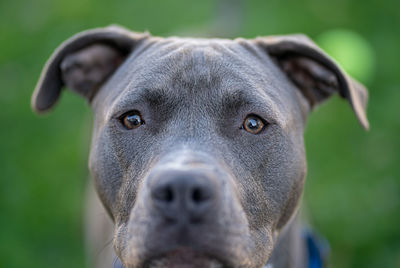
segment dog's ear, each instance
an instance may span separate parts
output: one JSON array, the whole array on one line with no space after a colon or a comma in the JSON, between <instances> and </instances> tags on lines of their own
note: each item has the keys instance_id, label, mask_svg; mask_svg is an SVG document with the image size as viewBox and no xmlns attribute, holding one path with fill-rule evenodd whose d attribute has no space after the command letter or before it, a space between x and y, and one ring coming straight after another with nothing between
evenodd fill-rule
<instances>
[{"instance_id":1,"label":"dog's ear","mask_svg":"<svg viewBox=\"0 0 400 268\"><path fill-rule=\"evenodd\" d=\"M81 95L90 101L94 96L96 92L101 85L118 67L141 41L148 37L148 33L135 33L118 26L109 26L109 27L90 30L79 33L61 44L55 51L47 62L42 72L32 97L32 106L33 110L39 113L45 112L52 108L60 96L61 91L64 86Z\"/></svg>"},{"instance_id":2,"label":"dog's ear","mask_svg":"<svg viewBox=\"0 0 400 268\"><path fill-rule=\"evenodd\" d=\"M370 129L366 113L366 109L368 98L368 93L364 86L352 78L342 70L334 60L328 56L312 41L306 36L300 34L298 35L260 37L255 39L256 43L266 49L269 54L277 63L280 67L297 86L309 102L312 107L320 103L337 91L342 97L347 99L362 126L366 129Z\"/></svg>"}]
</instances>

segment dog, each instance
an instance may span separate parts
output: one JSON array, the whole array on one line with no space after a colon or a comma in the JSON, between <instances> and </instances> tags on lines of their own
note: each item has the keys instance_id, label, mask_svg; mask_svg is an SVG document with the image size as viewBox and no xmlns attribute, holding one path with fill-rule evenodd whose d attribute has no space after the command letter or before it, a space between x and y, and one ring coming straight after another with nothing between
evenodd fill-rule
<instances>
[{"instance_id":1,"label":"dog","mask_svg":"<svg viewBox=\"0 0 400 268\"><path fill-rule=\"evenodd\" d=\"M153 267L241 267L245 268L266 267L311 267L307 246L296 216L298 212L307 170L303 134L308 115L312 109L336 93L348 101L362 126L369 129L366 113L368 94L363 86L344 72L338 65L305 35L272 36L243 39L162 38L131 31L119 26L110 26L82 32L65 41L47 61L32 97L32 108L39 113L47 112L55 105L64 86L86 99L94 111L94 127L89 160L89 169L97 194L115 226L113 245L118 259L117 266L128 268Z\"/></svg>"}]
</instances>

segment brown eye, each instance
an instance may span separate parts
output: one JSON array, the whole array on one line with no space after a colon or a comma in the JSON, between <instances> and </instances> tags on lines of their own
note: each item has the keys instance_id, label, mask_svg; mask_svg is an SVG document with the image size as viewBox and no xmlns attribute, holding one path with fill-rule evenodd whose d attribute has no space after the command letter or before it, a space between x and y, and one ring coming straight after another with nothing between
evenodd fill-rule
<instances>
[{"instance_id":1,"label":"brown eye","mask_svg":"<svg viewBox=\"0 0 400 268\"><path fill-rule=\"evenodd\" d=\"M129 112L124 114L120 119L122 124L128 129L133 129L137 128L145 123L139 112L135 111L131 111Z\"/></svg>"},{"instance_id":2,"label":"brown eye","mask_svg":"<svg viewBox=\"0 0 400 268\"><path fill-rule=\"evenodd\" d=\"M242 128L246 130L248 132L252 134L257 134L261 132L264 128L265 125L262 119L259 117L255 115L251 115L247 116L243 124Z\"/></svg>"}]
</instances>

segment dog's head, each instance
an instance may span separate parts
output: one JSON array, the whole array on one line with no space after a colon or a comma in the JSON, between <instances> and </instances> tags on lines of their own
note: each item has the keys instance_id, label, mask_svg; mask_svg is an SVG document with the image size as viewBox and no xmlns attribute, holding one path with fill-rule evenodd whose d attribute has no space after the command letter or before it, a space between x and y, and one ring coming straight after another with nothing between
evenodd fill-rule
<instances>
[{"instance_id":1,"label":"dog's head","mask_svg":"<svg viewBox=\"0 0 400 268\"><path fill-rule=\"evenodd\" d=\"M365 113L367 93L363 87L348 76L310 40L302 35L231 40L217 39L160 38L134 32L114 26L80 33L61 45L47 63L34 94L32 104L35 111L44 112L50 109L57 100L64 85L86 98L94 109L95 119L89 165L100 198L115 223L115 250L126 267L180 267L187 264L191 267L259 267L267 262L281 230L296 214L306 173L303 133L306 118L310 110L336 92L348 100L362 125L369 128Z\"/></svg>"}]
</instances>

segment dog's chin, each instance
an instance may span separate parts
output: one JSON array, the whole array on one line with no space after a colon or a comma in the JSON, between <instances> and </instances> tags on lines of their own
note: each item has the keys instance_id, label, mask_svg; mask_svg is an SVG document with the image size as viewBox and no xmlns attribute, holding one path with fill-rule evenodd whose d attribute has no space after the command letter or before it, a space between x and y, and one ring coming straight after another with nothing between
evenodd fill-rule
<instances>
[{"instance_id":1,"label":"dog's chin","mask_svg":"<svg viewBox=\"0 0 400 268\"><path fill-rule=\"evenodd\" d=\"M201 253L189 248L180 248L157 257L151 259L147 261L144 267L153 268L228 268L229 266L224 264L223 262L212 256L206 255L208 254Z\"/></svg>"}]
</instances>

